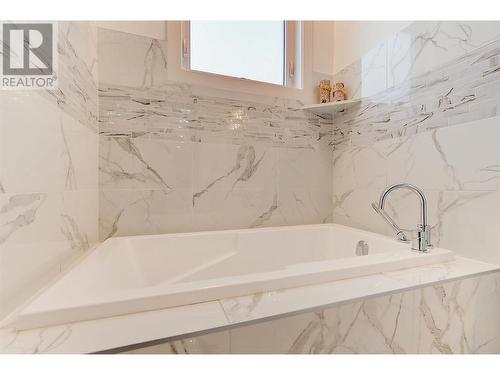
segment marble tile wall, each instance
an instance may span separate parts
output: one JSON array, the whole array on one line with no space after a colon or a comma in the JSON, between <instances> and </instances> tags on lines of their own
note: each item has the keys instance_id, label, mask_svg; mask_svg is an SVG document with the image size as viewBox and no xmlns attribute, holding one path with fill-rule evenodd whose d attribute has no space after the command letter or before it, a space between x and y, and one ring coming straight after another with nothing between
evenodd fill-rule
<instances>
[{"instance_id":1,"label":"marble tile wall","mask_svg":"<svg viewBox=\"0 0 500 375\"><path fill-rule=\"evenodd\" d=\"M354 96L362 95L363 99L359 107L336 117L334 128L334 142L338 149L350 145L361 145L381 140L419 133L432 129L455 125L498 115L498 79L500 68L500 22L486 23L484 29L491 29L489 34L494 38L474 49L464 50L462 54L441 64L439 59L431 59L439 48L432 44L427 54L408 51L408 55L416 54L415 67L423 55L427 57L425 66L435 63L433 68L421 74L410 72L401 82L387 83L383 71L391 69L390 58L385 55L379 58L377 69L371 67L358 72L355 67L360 61L345 69L354 73L346 76L342 71L336 76L338 80L345 80L347 87L352 80L351 90L355 90ZM415 32L413 23L409 28L414 33L411 39L414 44L420 35ZM358 78L366 90L358 92L356 88ZM414 24L424 27L426 23L418 22ZM385 82L382 85L374 81L378 79ZM377 54L377 48L367 54ZM403 35L409 35L409 31L403 31ZM457 55L450 50L449 56Z\"/></svg>"},{"instance_id":2,"label":"marble tile wall","mask_svg":"<svg viewBox=\"0 0 500 375\"><path fill-rule=\"evenodd\" d=\"M387 185L405 181L423 187L428 197L434 244L455 250L460 255L496 263L500 260L495 233L500 217L499 167L500 163L498 106L500 31L500 22L454 22L415 22L336 75L334 79L345 83L352 97L364 97L359 106L333 118L332 133L326 131L328 144L333 146L333 221L339 223L391 235L385 224L371 209L370 203L376 200ZM500 311L499 276L497 274L446 283L408 292L370 299L329 309L288 317L136 350L130 353L500 353L500 326L497 318ZM391 197L387 210L404 228L413 228L418 214L417 200L411 194L396 192ZM260 301L252 299L247 305L232 304L228 301L222 305L229 319L234 314L249 314ZM296 160L305 160L301 157L289 164L292 169L297 169ZM262 154L256 148L255 161Z\"/></svg>"},{"instance_id":3,"label":"marble tile wall","mask_svg":"<svg viewBox=\"0 0 500 375\"><path fill-rule=\"evenodd\" d=\"M205 353L222 354L226 353L245 354L334 354L350 353L371 354L481 354L500 352L500 322L497 317L500 312L500 275L496 274L444 283L407 292L372 298L340 306L259 323L129 351L128 354L196 354ZM239 307L236 313L241 314L244 308L251 310L253 305ZM233 311L224 309L230 318Z\"/></svg>"},{"instance_id":4,"label":"marble tile wall","mask_svg":"<svg viewBox=\"0 0 500 375\"><path fill-rule=\"evenodd\" d=\"M360 81L361 89L355 95L368 95L360 105L334 118L333 205L333 222L387 234L392 233L370 207L371 202L377 201L384 188L395 183L408 182L423 188L429 200L429 212L434 244L451 249L464 256L498 264L500 259L495 233L500 219L500 150L497 145L500 134L500 119L498 110L500 79L500 22L416 22L376 48L339 75L354 87L362 65L368 60ZM414 228L418 217L417 199L410 193L395 193L390 197L388 211L403 228Z\"/></svg>"},{"instance_id":5,"label":"marble tile wall","mask_svg":"<svg viewBox=\"0 0 500 375\"><path fill-rule=\"evenodd\" d=\"M356 61L335 74L334 81L344 81L350 98L369 97L382 91L406 82L412 78L420 76L443 66L495 40L500 36L499 25L500 21L415 21L407 27L379 44Z\"/></svg>"},{"instance_id":6,"label":"marble tile wall","mask_svg":"<svg viewBox=\"0 0 500 375\"><path fill-rule=\"evenodd\" d=\"M391 234L369 206L387 185L404 181L423 187L428 197L434 243L471 258L500 263L495 232L500 216L500 161L498 111L500 28L499 22L416 22L338 74L354 96L368 97L358 107L332 119L317 118L300 110L301 102L260 96L247 96L167 81L166 42L98 28L87 22L61 22L59 28L59 92L0 92L0 317L16 307L91 245L110 236L330 222ZM497 317L500 310L499 275L459 281L238 328L140 350L164 353L496 353L500 352L500 330ZM416 200L409 194L394 193L387 209L403 227L414 227L417 214Z\"/></svg>"},{"instance_id":7,"label":"marble tile wall","mask_svg":"<svg viewBox=\"0 0 500 375\"><path fill-rule=\"evenodd\" d=\"M262 96L250 96L167 81L166 42L99 28L99 129L100 237L102 241L110 236L317 223L331 221L332 135L331 120L309 115L300 110L301 102Z\"/></svg>"},{"instance_id":8,"label":"marble tile wall","mask_svg":"<svg viewBox=\"0 0 500 375\"><path fill-rule=\"evenodd\" d=\"M59 62L58 71L59 89L55 91L0 91L0 319L42 287L76 257L97 241L98 183L97 165L98 161L97 104L97 29L90 22L59 22L59 34L57 50Z\"/></svg>"}]
</instances>

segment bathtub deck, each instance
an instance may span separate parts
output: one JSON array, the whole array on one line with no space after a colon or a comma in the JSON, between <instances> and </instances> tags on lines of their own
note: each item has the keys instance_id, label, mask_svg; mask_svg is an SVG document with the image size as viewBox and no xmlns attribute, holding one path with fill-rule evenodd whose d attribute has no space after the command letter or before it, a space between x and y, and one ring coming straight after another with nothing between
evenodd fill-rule
<instances>
[{"instance_id":1,"label":"bathtub deck","mask_svg":"<svg viewBox=\"0 0 500 375\"><path fill-rule=\"evenodd\" d=\"M93 320L39 329L16 331L8 328L0 329L0 353L88 353L104 351L111 351L144 343L202 334L209 331L226 329L237 326L335 306L366 298L390 294L469 277L475 277L500 271L499 266L459 257L454 261L390 272L314 285L234 298L170 308L166 309Z\"/></svg>"},{"instance_id":2,"label":"bathtub deck","mask_svg":"<svg viewBox=\"0 0 500 375\"><path fill-rule=\"evenodd\" d=\"M386 236L337 224L322 224L150 235L111 238L98 245L24 305L16 316L14 329L25 330L97 319L228 299L249 295L313 285L451 261L455 258L452 250L436 247L424 254L409 250L409 246ZM360 240L366 244L367 252L366 256L355 256Z\"/></svg>"}]
</instances>

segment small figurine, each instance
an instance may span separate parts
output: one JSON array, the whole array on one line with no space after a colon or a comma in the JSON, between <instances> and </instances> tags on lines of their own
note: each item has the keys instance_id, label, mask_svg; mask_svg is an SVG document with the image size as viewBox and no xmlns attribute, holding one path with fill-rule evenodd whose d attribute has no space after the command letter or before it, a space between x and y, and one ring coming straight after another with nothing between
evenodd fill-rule
<instances>
[{"instance_id":1,"label":"small figurine","mask_svg":"<svg viewBox=\"0 0 500 375\"><path fill-rule=\"evenodd\" d=\"M320 103L325 103L330 102L331 85L330 80L321 80L320 83L319 87L320 93Z\"/></svg>"},{"instance_id":2,"label":"small figurine","mask_svg":"<svg viewBox=\"0 0 500 375\"><path fill-rule=\"evenodd\" d=\"M339 82L335 84L335 87L333 93L333 101L341 101L346 100L346 92L344 86L345 85L341 82Z\"/></svg>"}]
</instances>

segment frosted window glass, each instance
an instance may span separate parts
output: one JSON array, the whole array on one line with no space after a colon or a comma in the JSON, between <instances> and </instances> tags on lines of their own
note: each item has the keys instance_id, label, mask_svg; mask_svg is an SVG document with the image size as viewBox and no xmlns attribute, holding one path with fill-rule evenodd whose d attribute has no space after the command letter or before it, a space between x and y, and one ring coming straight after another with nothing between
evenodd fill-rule
<instances>
[{"instance_id":1,"label":"frosted window glass","mask_svg":"<svg viewBox=\"0 0 500 375\"><path fill-rule=\"evenodd\" d=\"M284 29L285 25L284 21L190 21L190 59L191 69L206 72L282 85L284 84L284 50L285 38Z\"/></svg>"}]
</instances>

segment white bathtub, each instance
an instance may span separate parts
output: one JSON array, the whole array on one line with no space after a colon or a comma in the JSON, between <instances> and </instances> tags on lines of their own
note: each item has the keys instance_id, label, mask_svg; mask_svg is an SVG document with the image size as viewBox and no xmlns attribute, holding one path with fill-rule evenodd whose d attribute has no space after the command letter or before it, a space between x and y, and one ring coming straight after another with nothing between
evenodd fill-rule
<instances>
[{"instance_id":1,"label":"white bathtub","mask_svg":"<svg viewBox=\"0 0 500 375\"><path fill-rule=\"evenodd\" d=\"M452 260L452 251L435 248L426 253L411 251L409 245L400 243L390 238L368 232L333 224L256 229L142 236L114 238L106 240L49 288L30 303L19 315L15 324L17 329L25 329L132 313L243 295L253 293L325 282ZM356 256L356 245L361 239L368 244L368 255Z\"/></svg>"}]
</instances>

